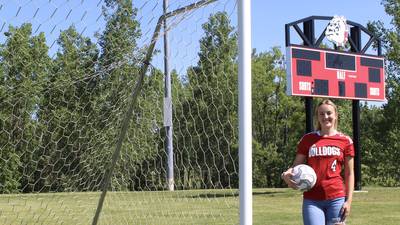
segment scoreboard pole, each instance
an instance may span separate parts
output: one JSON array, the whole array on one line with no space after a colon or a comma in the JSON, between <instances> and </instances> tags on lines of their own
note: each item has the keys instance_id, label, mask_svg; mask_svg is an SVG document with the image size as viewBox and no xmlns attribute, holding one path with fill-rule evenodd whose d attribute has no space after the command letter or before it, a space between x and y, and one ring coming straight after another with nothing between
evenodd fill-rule
<instances>
[{"instance_id":1,"label":"scoreboard pole","mask_svg":"<svg viewBox=\"0 0 400 225\"><path fill-rule=\"evenodd\" d=\"M353 130L353 143L355 151L354 164L355 182L354 186L355 190L361 190L361 160L360 139L360 113L359 100L352 100L352 110Z\"/></svg>"},{"instance_id":2,"label":"scoreboard pole","mask_svg":"<svg viewBox=\"0 0 400 225\"><path fill-rule=\"evenodd\" d=\"M305 102L306 122L306 133L312 132L314 130L313 123L313 97L305 97ZM304 42L303 44L306 46L315 47L314 45L315 41L314 28L314 20L310 20L303 22L303 28L305 36L310 40L310 43Z\"/></svg>"},{"instance_id":3,"label":"scoreboard pole","mask_svg":"<svg viewBox=\"0 0 400 225\"><path fill-rule=\"evenodd\" d=\"M353 133L353 141L355 152L354 162L355 184L355 190L361 190L361 160L360 137L360 109L359 100L352 100L352 111ZM361 48L361 29L358 27L352 27L350 30L350 35L354 43L355 47L354 49L352 46L351 51L354 52L360 52Z\"/></svg>"}]
</instances>

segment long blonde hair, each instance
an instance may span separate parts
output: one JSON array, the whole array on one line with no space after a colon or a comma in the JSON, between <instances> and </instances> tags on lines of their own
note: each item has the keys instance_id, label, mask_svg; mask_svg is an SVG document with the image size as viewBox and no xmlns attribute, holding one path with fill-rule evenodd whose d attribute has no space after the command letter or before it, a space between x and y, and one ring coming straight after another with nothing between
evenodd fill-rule
<instances>
[{"instance_id":1,"label":"long blonde hair","mask_svg":"<svg viewBox=\"0 0 400 225\"><path fill-rule=\"evenodd\" d=\"M338 112L337 107L331 100L327 99L325 99L320 102L315 109L314 114L314 124L316 128L316 130L321 130L321 125L318 120L318 110L321 105L325 104L329 105L333 107L336 115L336 119L335 121L334 128L337 130L338 125L339 121L339 116Z\"/></svg>"}]
</instances>

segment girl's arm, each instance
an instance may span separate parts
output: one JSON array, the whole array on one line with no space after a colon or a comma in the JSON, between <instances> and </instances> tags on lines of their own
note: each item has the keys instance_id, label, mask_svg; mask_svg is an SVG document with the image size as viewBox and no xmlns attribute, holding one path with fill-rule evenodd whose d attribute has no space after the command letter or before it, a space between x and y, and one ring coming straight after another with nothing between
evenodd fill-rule
<instances>
[{"instance_id":1,"label":"girl's arm","mask_svg":"<svg viewBox=\"0 0 400 225\"><path fill-rule=\"evenodd\" d=\"M288 186L294 189L297 189L296 183L291 179L293 175L292 171L294 166L304 163L306 159L306 155L301 154L297 154L295 159L291 167L281 174L281 177L285 182Z\"/></svg>"}]
</instances>

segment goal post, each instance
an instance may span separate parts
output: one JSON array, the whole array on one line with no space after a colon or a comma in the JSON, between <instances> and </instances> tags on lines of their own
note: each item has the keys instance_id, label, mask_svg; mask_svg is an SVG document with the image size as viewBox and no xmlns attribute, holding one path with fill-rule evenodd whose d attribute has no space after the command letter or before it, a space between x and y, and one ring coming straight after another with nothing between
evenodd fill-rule
<instances>
[{"instance_id":1,"label":"goal post","mask_svg":"<svg viewBox=\"0 0 400 225\"><path fill-rule=\"evenodd\" d=\"M252 224L252 145L252 114L251 81L252 79L251 72L251 8L250 1L241 0L238 5L238 16L239 58L238 62L239 66L239 70L238 74L239 78L239 145L240 143L239 152L239 160L240 166L239 170L240 178L239 177L240 183L239 187L240 191L240 225L248 225Z\"/></svg>"}]
</instances>

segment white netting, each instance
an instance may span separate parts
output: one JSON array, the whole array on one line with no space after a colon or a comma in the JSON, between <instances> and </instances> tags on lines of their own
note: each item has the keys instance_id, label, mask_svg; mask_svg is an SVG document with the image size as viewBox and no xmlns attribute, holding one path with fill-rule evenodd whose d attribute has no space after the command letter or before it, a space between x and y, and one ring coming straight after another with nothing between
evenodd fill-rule
<instances>
[{"instance_id":1,"label":"white netting","mask_svg":"<svg viewBox=\"0 0 400 225\"><path fill-rule=\"evenodd\" d=\"M167 177L168 173L166 131L164 124L164 83L163 28L158 34L155 50L151 51L152 38L163 9L163 0L130 1L38 0L32 1L0 0L0 224L237 224L239 220L238 185L238 129L236 0L203 1L187 0L170 0L166 12L177 12L168 16L167 25L170 53L168 58L172 77L172 118L174 165L174 191L168 191ZM148 62L149 51L152 59Z\"/></svg>"}]
</instances>

